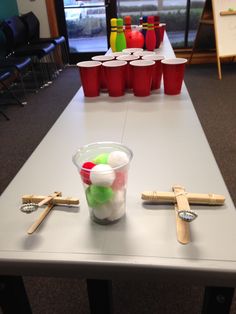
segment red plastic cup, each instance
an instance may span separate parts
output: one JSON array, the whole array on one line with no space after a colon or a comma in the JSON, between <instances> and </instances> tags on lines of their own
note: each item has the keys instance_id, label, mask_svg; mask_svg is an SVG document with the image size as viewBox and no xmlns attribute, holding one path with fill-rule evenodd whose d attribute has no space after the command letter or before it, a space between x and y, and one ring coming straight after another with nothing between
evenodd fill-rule
<instances>
[{"instance_id":1,"label":"red plastic cup","mask_svg":"<svg viewBox=\"0 0 236 314\"><path fill-rule=\"evenodd\" d=\"M107 84L109 96L114 97L116 97L123 96L125 92L125 77L127 62L125 61L114 60L112 61L108 61L103 63L102 66L104 67L105 73L107 80Z\"/></svg>"},{"instance_id":2,"label":"red plastic cup","mask_svg":"<svg viewBox=\"0 0 236 314\"><path fill-rule=\"evenodd\" d=\"M141 51L139 52L143 51L143 48L126 48L122 50L122 52L132 54L138 51Z\"/></svg>"},{"instance_id":3,"label":"red plastic cup","mask_svg":"<svg viewBox=\"0 0 236 314\"><path fill-rule=\"evenodd\" d=\"M126 71L125 76L125 87L128 89L132 89L133 85L132 69L130 63L132 61L139 59L139 57L138 56L130 55L124 55L117 57L117 60L126 61L127 61Z\"/></svg>"},{"instance_id":4,"label":"red plastic cup","mask_svg":"<svg viewBox=\"0 0 236 314\"><path fill-rule=\"evenodd\" d=\"M110 55L97 55L99 56L94 56L93 55L92 60L101 62L101 63L115 59L115 57ZM105 72L103 67L101 67L101 80L100 84L101 86L101 90L107 90L107 81L105 76Z\"/></svg>"},{"instance_id":5,"label":"red plastic cup","mask_svg":"<svg viewBox=\"0 0 236 314\"><path fill-rule=\"evenodd\" d=\"M183 79L184 77L185 65L187 61L187 59L183 58L175 58L171 59L165 59L161 61L161 62L163 66L163 73L164 89L164 93L168 95L176 95L180 94L182 86Z\"/></svg>"},{"instance_id":6,"label":"red plastic cup","mask_svg":"<svg viewBox=\"0 0 236 314\"><path fill-rule=\"evenodd\" d=\"M140 59L145 55L152 55L156 53L153 51L137 51L133 53L134 55L139 57Z\"/></svg>"},{"instance_id":7,"label":"red plastic cup","mask_svg":"<svg viewBox=\"0 0 236 314\"><path fill-rule=\"evenodd\" d=\"M152 81L151 90L159 89L161 85L162 73L162 65L161 61L166 58L164 56L155 54L156 55L146 55L141 58L144 60L150 60L155 61L155 64L152 77Z\"/></svg>"},{"instance_id":8,"label":"red plastic cup","mask_svg":"<svg viewBox=\"0 0 236 314\"><path fill-rule=\"evenodd\" d=\"M137 96L141 97L148 96L150 95L152 79L152 75L155 63L154 61L148 60L134 60L136 61L131 61L130 64L132 66L133 82L133 92L135 96Z\"/></svg>"},{"instance_id":9,"label":"red plastic cup","mask_svg":"<svg viewBox=\"0 0 236 314\"><path fill-rule=\"evenodd\" d=\"M102 63L97 61L83 61L76 64L79 68L82 86L84 93L85 97L94 97L99 96L100 92L100 85L101 67Z\"/></svg>"},{"instance_id":10,"label":"red plastic cup","mask_svg":"<svg viewBox=\"0 0 236 314\"><path fill-rule=\"evenodd\" d=\"M115 59L120 56L123 55L128 55L132 53L128 52L118 51L120 52L113 52L109 54L109 55L114 57Z\"/></svg>"}]
</instances>

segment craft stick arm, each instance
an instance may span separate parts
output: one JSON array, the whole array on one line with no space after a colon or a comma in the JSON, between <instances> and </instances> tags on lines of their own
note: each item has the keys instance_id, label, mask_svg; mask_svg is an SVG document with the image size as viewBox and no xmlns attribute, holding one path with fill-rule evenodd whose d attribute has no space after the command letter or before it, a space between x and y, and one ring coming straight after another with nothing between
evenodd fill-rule
<instances>
[{"instance_id":1,"label":"craft stick arm","mask_svg":"<svg viewBox=\"0 0 236 314\"><path fill-rule=\"evenodd\" d=\"M31 226L27 231L27 232L29 235L33 233L34 233L34 232L43 221L46 217L53 207L54 206L53 204L49 204L43 211L38 218Z\"/></svg>"},{"instance_id":2,"label":"craft stick arm","mask_svg":"<svg viewBox=\"0 0 236 314\"><path fill-rule=\"evenodd\" d=\"M50 203L54 204L55 205L78 205L79 203L79 199L70 197L55 197ZM22 203L34 203L38 204L39 203L44 199L46 198L46 196L38 195L23 195L22 198Z\"/></svg>"},{"instance_id":3,"label":"craft stick arm","mask_svg":"<svg viewBox=\"0 0 236 314\"><path fill-rule=\"evenodd\" d=\"M204 194L190 193L186 192L186 194L185 194L187 198L189 203L194 204L198 204L217 205L223 205L225 201L225 197L223 195L211 194ZM142 193L141 197L143 200L160 203L176 203L176 197L174 192L170 192L150 191L146 191Z\"/></svg>"},{"instance_id":4,"label":"craft stick arm","mask_svg":"<svg viewBox=\"0 0 236 314\"><path fill-rule=\"evenodd\" d=\"M190 241L191 243L190 229L189 222L184 221L179 217L178 212L179 209L176 203L175 208L176 222L176 226L177 240L182 244L188 244Z\"/></svg>"},{"instance_id":5,"label":"craft stick arm","mask_svg":"<svg viewBox=\"0 0 236 314\"><path fill-rule=\"evenodd\" d=\"M45 204L49 203L51 201L57 196L62 196L62 193L60 192L54 192L53 194L46 197L38 203L39 208L40 207Z\"/></svg>"}]
</instances>

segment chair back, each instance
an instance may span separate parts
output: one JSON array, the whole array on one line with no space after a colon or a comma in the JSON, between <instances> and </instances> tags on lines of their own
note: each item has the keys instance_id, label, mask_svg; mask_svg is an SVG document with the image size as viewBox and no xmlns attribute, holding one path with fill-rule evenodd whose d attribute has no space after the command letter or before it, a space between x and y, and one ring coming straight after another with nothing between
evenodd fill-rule
<instances>
[{"instance_id":1,"label":"chair back","mask_svg":"<svg viewBox=\"0 0 236 314\"><path fill-rule=\"evenodd\" d=\"M1 28L5 36L6 40L7 51L9 52L15 49L20 46L27 44L27 34L26 29L23 23L18 16L14 16L4 20L1 25Z\"/></svg>"},{"instance_id":2,"label":"chair back","mask_svg":"<svg viewBox=\"0 0 236 314\"><path fill-rule=\"evenodd\" d=\"M26 28L27 32L27 38L29 42L36 40L38 40L40 36L40 24L38 19L35 14L32 11L25 14L24 14L20 17Z\"/></svg>"}]
</instances>

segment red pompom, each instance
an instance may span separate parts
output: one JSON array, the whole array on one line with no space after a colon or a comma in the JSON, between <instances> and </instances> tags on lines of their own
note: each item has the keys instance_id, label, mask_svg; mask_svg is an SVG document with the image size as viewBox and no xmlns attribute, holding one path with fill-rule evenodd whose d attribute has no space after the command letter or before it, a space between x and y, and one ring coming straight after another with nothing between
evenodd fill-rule
<instances>
[{"instance_id":1,"label":"red pompom","mask_svg":"<svg viewBox=\"0 0 236 314\"><path fill-rule=\"evenodd\" d=\"M144 37L142 33L136 30L132 30L132 31L125 33L126 38L126 42L127 48L143 48L144 44Z\"/></svg>"},{"instance_id":2,"label":"red pompom","mask_svg":"<svg viewBox=\"0 0 236 314\"><path fill-rule=\"evenodd\" d=\"M80 171L81 178L83 182L89 185L91 184L90 177L90 173L89 169L90 171L96 164L92 162L86 162L82 165L82 169ZM86 170L87 169L89 170Z\"/></svg>"}]
</instances>

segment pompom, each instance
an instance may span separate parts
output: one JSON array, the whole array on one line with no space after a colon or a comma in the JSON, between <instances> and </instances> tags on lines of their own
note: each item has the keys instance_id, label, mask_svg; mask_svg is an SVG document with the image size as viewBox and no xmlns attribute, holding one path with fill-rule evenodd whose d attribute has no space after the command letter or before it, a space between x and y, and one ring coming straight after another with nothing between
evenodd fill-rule
<instances>
[{"instance_id":1,"label":"pompom","mask_svg":"<svg viewBox=\"0 0 236 314\"><path fill-rule=\"evenodd\" d=\"M112 185L112 188L115 190L119 190L125 187L127 180L128 173L125 169L124 171L117 171L115 172L116 176L114 181Z\"/></svg>"},{"instance_id":2,"label":"pompom","mask_svg":"<svg viewBox=\"0 0 236 314\"><path fill-rule=\"evenodd\" d=\"M94 167L93 167L90 173L90 179L92 183L92 184L100 186L107 187L111 186L115 178L115 173L113 169L112 169L110 165L99 164Z\"/></svg>"},{"instance_id":3,"label":"pompom","mask_svg":"<svg viewBox=\"0 0 236 314\"><path fill-rule=\"evenodd\" d=\"M102 220L108 218L111 214L111 209L106 205L101 205L100 207L96 208L94 208L92 212L96 218Z\"/></svg>"},{"instance_id":4,"label":"pompom","mask_svg":"<svg viewBox=\"0 0 236 314\"><path fill-rule=\"evenodd\" d=\"M123 166L129 163L129 159L127 154L125 152L121 151L114 151L110 153L108 159L108 164L113 168Z\"/></svg>"},{"instance_id":5,"label":"pompom","mask_svg":"<svg viewBox=\"0 0 236 314\"><path fill-rule=\"evenodd\" d=\"M95 200L95 202L99 204L103 204L107 202L112 199L114 193L112 189L109 187L105 187L101 186L91 185L89 188L89 193L93 200Z\"/></svg>"},{"instance_id":6,"label":"pompom","mask_svg":"<svg viewBox=\"0 0 236 314\"><path fill-rule=\"evenodd\" d=\"M82 165L82 169L80 171L81 178L83 182L89 185L91 184L90 177L90 171L95 165L96 167L96 164L92 162L86 162ZM86 170L87 169L89 170Z\"/></svg>"},{"instance_id":7,"label":"pompom","mask_svg":"<svg viewBox=\"0 0 236 314\"><path fill-rule=\"evenodd\" d=\"M93 162L96 164L107 164L108 162L108 158L109 154L107 153L104 153L100 154L94 158Z\"/></svg>"}]
</instances>

